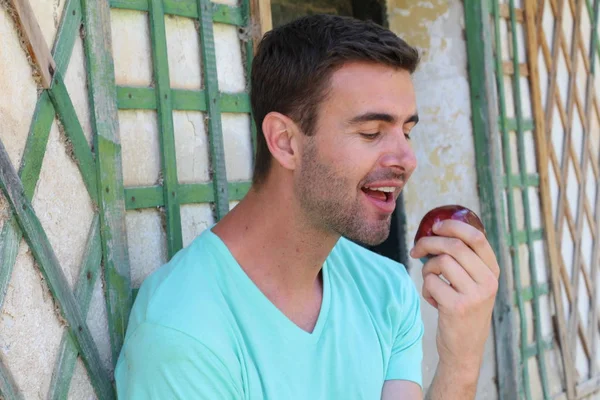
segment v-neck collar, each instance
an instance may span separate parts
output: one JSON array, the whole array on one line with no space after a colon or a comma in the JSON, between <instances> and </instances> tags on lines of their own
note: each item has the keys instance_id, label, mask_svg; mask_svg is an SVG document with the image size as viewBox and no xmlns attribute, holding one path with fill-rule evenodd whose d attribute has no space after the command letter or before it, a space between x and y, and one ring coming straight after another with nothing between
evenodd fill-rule
<instances>
[{"instance_id":1,"label":"v-neck collar","mask_svg":"<svg viewBox=\"0 0 600 400\"><path fill-rule=\"evenodd\" d=\"M331 290L329 269L326 260L322 267L323 289L323 293L321 306L317 322L312 332L309 332L301 328L288 318L280 309L275 306L246 273L229 250L226 245L210 228L205 233L216 248L227 260L228 264L236 266L231 272L237 275L237 279L245 286L244 289L248 290L262 305L265 312L269 312L273 317L281 321L281 325L293 335L301 339L310 341L316 343L319 339L326 323L329 311L331 300Z\"/></svg>"}]
</instances>

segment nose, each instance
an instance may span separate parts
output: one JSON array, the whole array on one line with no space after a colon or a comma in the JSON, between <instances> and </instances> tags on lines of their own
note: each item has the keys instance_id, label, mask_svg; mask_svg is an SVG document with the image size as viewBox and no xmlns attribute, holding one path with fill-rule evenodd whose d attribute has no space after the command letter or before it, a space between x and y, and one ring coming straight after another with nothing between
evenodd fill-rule
<instances>
[{"instance_id":1,"label":"nose","mask_svg":"<svg viewBox=\"0 0 600 400\"><path fill-rule=\"evenodd\" d=\"M409 140L405 137L404 132L400 132L397 134L387 136L391 139L386 144L386 148L380 160L382 167L397 170L397 172L410 176L417 166L417 160Z\"/></svg>"}]
</instances>

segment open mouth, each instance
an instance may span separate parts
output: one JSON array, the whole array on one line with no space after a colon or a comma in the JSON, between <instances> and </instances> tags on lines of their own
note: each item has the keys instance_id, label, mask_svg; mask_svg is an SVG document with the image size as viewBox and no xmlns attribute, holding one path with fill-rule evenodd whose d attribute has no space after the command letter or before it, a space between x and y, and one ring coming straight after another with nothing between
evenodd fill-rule
<instances>
[{"instance_id":1,"label":"open mouth","mask_svg":"<svg viewBox=\"0 0 600 400\"><path fill-rule=\"evenodd\" d=\"M395 207L395 203L394 194L397 188L395 187L377 187L379 188L361 187L362 190L365 196L376 209L380 212L386 214L390 214L394 211Z\"/></svg>"},{"instance_id":2,"label":"open mouth","mask_svg":"<svg viewBox=\"0 0 600 400\"><path fill-rule=\"evenodd\" d=\"M392 187L385 187L373 189L371 188L363 187L362 190L366 195L376 200L386 202L391 200L394 192L396 188Z\"/></svg>"}]
</instances>

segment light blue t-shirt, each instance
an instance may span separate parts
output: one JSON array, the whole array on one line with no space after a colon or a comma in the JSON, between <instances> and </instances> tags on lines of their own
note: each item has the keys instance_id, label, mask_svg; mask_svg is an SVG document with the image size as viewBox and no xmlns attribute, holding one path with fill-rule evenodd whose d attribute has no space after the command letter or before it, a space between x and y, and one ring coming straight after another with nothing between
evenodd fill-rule
<instances>
[{"instance_id":1,"label":"light blue t-shirt","mask_svg":"<svg viewBox=\"0 0 600 400\"><path fill-rule=\"evenodd\" d=\"M302 330L273 305L245 273L224 244L212 231L206 230L189 246L176 254L170 262L156 271L143 283L132 310L125 341L115 372L119 399L204 399L213 400L246 399L259 400L380 399L384 380L397 379L413 381L421 385L422 338L423 330L418 292L403 266L369 251L343 238L339 240L323 266L323 299L319 317L312 334Z\"/></svg>"}]
</instances>

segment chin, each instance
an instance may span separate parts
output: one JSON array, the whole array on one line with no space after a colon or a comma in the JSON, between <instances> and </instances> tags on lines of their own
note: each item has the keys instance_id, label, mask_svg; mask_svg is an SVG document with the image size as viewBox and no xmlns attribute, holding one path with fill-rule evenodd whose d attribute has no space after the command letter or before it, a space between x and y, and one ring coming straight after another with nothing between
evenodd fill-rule
<instances>
[{"instance_id":1,"label":"chin","mask_svg":"<svg viewBox=\"0 0 600 400\"><path fill-rule=\"evenodd\" d=\"M384 242L388 237L390 233L390 223L388 222L384 228L380 226L376 228L375 227L367 226L363 227L360 231L356 232L348 232L343 236L350 240L360 243L367 246L375 246L380 244Z\"/></svg>"}]
</instances>

